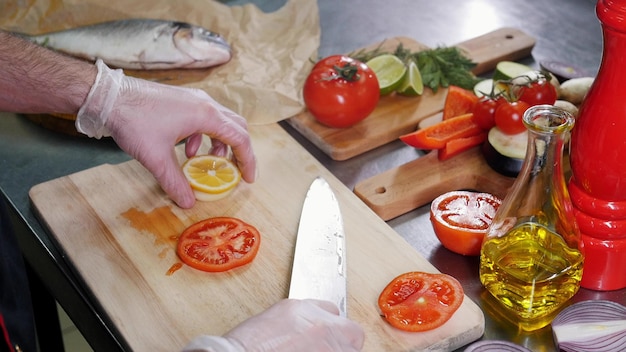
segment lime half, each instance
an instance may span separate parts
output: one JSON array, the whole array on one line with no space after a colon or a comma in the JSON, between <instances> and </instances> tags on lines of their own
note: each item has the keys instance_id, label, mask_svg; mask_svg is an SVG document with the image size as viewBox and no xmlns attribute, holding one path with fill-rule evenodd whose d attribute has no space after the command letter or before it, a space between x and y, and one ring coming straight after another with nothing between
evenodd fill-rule
<instances>
[{"instance_id":1,"label":"lime half","mask_svg":"<svg viewBox=\"0 0 626 352\"><path fill-rule=\"evenodd\" d=\"M383 54L378 56L377 56L366 62L366 64L375 74L378 80L380 89L380 94L383 95L389 94L397 89L401 83L404 76L407 70L406 66L399 58L392 54Z\"/></svg>"},{"instance_id":2,"label":"lime half","mask_svg":"<svg viewBox=\"0 0 626 352\"><path fill-rule=\"evenodd\" d=\"M422 79L421 74L415 62L414 61L410 61L407 71L401 83L397 89L397 92L402 95L409 96L415 96L423 94L423 88L424 88Z\"/></svg>"}]
</instances>

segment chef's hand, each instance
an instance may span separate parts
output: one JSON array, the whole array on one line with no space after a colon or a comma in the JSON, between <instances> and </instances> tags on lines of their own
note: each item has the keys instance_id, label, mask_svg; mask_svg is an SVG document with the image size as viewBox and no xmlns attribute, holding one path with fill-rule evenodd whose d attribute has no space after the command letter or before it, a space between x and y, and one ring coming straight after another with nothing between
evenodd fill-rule
<instances>
[{"instance_id":1,"label":"chef's hand","mask_svg":"<svg viewBox=\"0 0 626 352\"><path fill-rule=\"evenodd\" d=\"M326 301L285 299L274 305L267 310L243 322L222 337L202 335L196 338L184 348L182 352L270 352L315 351L361 351L364 341L364 333L361 327L353 321L339 316L339 310L333 303Z\"/></svg>"},{"instance_id":2,"label":"chef's hand","mask_svg":"<svg viewBox=\"0 0 626 352\"><path fill-rule=\"evenodd\" d=\"M233 155L245 181L254 182L256 170L256 163L245 119L218 103L202 90L166 85L126 76L122 70L111 70L100 59L96 63L98 74L89 94L78 113L76 123L77 130L92 137L112 136L120 148L136 159L151 172L164 190L180 207L189 208L195 203L195 197L189 183L183 174L175 154L174 146L186 138L185 151L188 158L195 155L201 145L202 133L211 137L212 154L225 156L229 145L232 149Z\"/></svg>"}]
</instances>

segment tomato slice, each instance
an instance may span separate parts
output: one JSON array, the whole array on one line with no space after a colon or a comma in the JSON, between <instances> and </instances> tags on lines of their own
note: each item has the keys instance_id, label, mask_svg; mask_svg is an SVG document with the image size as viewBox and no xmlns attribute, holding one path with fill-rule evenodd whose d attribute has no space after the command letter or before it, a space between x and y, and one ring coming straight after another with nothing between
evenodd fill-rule
<instances>
[{"instance_id":1,"label":"tomato slice","mask_svg":"<svg viewBox=\"0 0 626 352\"><path fill-rule=\"evenodd\" d=\"M442 120L446 120L453 117L472 112L474 106L479 99L474 92L460 87L451 85L449 86L446 98L444 102L444 106Z\"/></svg>"},{"instance_id":2,"label":"tomato slice","mask_svg":"<svg viewBox=\"0 0 626 352\"><path fill-rule=\"evenodd\" d=\"M471 148L479 145L484 143L487 139L488 133L486 132L480 132L479 134L460 138L454 139L446 143L444 147L438 150L438 159L442 161L446 160L463 152Z\"/></svg>"},{"instance_id":3,"label":"tomato slice","mask_svg":"<svg viewBox=\"0 0 626 352\"><path fill-rule=\"evenodd\" d=\"M260 245L260 234L256 228L236 218L228 217L216 217L203 220L192 225L185 229L178 239L177 254L184 263L196 269L211 272L223 272L247 264L255 258Z\"/></svg>"},{"instance_id":4,"label":"tomato slice","mask_svg":"<svg viewBox=\"0 0 626 352\"><path fill-rule=\"evenodd\" d=\"M460 283L454 277L440 273L409 272L395 277L384 289L379 296L378 304L386 320L394 327L406 331L415 332L431 330L439 327L449 320L460 306L464 298L464 292Z\"/></svg>"},{"instance_id":5,"label":"tomato slice","mask_svg":"<svg viewBox=\"0 0 626 352\"><path fill-rule=\"evenodd\" d=\"M456 253L464 255L479 255L484 237L501 203L501 199L491 194L468 191L453 191L442 194L431 203L430 218L435 234L444 247Z\"/></svg>"},{"instance_id":6,"label":"tomato slice","mask_svg":"<svg viewBox=\"0 0 626 352\"><path fill-rule=\"evenodd\" d=\"M445 147L446 143L454 139L465 137L478 134L482 132L482 128L476 124L470 113L453 117L435 124L398 137L405 143L416 148L423 149L439 149Z\"/></svg>"}]
</instances>

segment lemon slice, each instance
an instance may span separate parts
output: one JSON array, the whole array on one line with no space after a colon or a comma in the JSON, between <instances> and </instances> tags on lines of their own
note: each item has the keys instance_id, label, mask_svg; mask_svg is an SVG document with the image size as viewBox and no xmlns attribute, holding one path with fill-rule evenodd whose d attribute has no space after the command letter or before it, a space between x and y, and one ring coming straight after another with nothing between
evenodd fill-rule
<instances>
[{"instance_id":1,"label":"lemon slice","mask_svg":"<svg viewBox=\"0 0 626 352\"><path fill-rule=\"evenodd\" d=\"M221 157L210 155L201 155L190 158L183 164L182 169L183 173L189 181L197 200L202 201L214 201L225 197L233 191L242 178L240 172L234 163L228 159Z\"/></svg>"},{"instance_id":2,"label":"lemon slice","mask_svg":"<svg viewBox=\"0 0 626 352\"><path fill-rule=\"evenodd\" d=\"M409 64L408 69L401 82L401 83L397 89L397 92L402 95L409 96L415 96L423 94L423 88L424 88L422 79L421 74L415 62L411 61Z\"/></svg>"},{"instance_id":3,"label":"lemon slice","mask_svg":"<svg viewBox=\"0 0 626 352\"><path fill-rule=\"evenodd\" d=\"M397 89L401 83L407 69L406 65L396 56L392 54L384 54L377 56L366 62L366 64L375 74L378 80L380 89L380 94L383 95L389 94Z\"/></svg>"}]
</instances>

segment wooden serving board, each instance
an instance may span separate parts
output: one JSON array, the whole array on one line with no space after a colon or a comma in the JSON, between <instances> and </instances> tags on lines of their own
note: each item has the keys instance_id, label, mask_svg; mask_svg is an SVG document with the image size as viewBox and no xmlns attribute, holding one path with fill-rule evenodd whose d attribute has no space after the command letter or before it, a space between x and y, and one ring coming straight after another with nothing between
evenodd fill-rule
<instances>
[{"instance_id":1,"label":"wooden serving board","mask_svg":"<svg viewBox=\"0 0 626 352\"><path fill-rule=\"evenodd\" d=\"M364 327L366 335L364 351L454 350L481 337L484 331L484 314L468 296L450 321L435 330L421 333L406 333L391 327L381 317L377 307L378 294L397 275L410 271L436 272L436 269L277 124L250 127L259 166L259 179L253 184L241 183L230 197L214 202L198 203L191 209L183 210L174 205L162 191L151 175L135 160L115 165L102 165L34 186L29 193L34 211L92 292L133 351L177 351L198 334L223 334L251 316L261 312L287 296L296 235L301 210L307 189L314 178L320 175L326 178L337 195L343 215L346 230L348 271L348 316ZM186 227L200 220L214 216L234 216L253 224L262 234L261 248L255 260L246 266L223 273L206 273L184 265L176 270L180 262L175 253L176 237ZM177 152L182 162L183 150L179 147Z\"/></svg>"},{"instance_id":2,"label":"wooden serving board","mask_svg":"<svg viewBox=\"0 0 626 352\"><path fill-rule=\"evenodd\" d=\"M503 199L516 178L504 176L493 170L486 162L479 147L475 147L463 153L444 161L438 161L437 151L432 151L427 154L412 161L362 181L355 186L354 193L360 198L377 214L384 220L391 219L432 202L435 198L444 193L457 190L471 190L490 193Z\"/></svg>"},{"instance_id":3,"label":"wooden serving board","mask_svg":"<svg viewBox=\"0 0 626 352\"><path fill-rule=\"evenodd\" d=\"M416 97L406 97L394 94L382 97L373 113L364 120L349 128L340 129L328 127L317 122L309 112L305 111L287 120L292 126L321 150L335 160L346 160L390 142L407 133L414 131L421 120L442 110L448 90L440 87L435 94L430 88L425 88L423 95ZM477 76L495 68L497 63L504 60L515 61L530 55L536 41L518 29L511 28L503 28L455 45L463 50L468 57L478 65L472 70ZM393 51L400 42L406 48L416 51L427 49L425 45L407 37L398 37L370 46L374 48L380 46L384 49Z\"/></svg>"}]
</instances>

